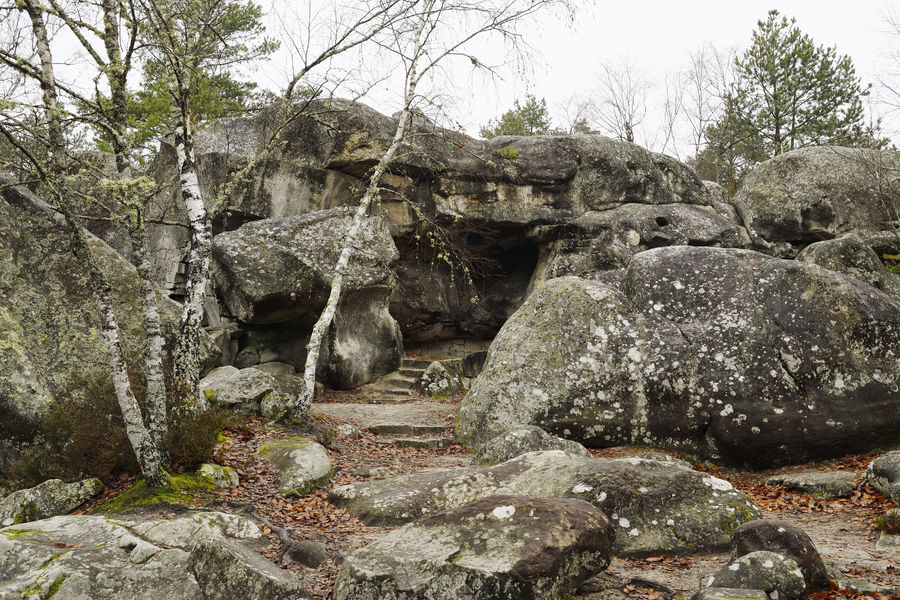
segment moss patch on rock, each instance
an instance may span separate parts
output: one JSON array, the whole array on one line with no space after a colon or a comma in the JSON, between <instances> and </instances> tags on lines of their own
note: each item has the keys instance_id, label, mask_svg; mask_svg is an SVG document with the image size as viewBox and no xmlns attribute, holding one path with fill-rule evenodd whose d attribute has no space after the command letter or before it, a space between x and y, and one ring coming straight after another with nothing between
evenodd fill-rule
<instances>
[{"instance_id":1,"label":"moss patch on rock","mask_svg":"<svg viewBox=\"0 0 900 600\"><path fill-rule=\"evenodd\" d=\"M211 497L216 488L214 482L210 478L188 474L170 476L169 484L158 489L152 489L142 480L137 482L125 492L98 507L98 512L115 513L123 513L134 508L165 505L169 504L186 505L195 504L198 497Z\"/></svg>"}]
</instances>

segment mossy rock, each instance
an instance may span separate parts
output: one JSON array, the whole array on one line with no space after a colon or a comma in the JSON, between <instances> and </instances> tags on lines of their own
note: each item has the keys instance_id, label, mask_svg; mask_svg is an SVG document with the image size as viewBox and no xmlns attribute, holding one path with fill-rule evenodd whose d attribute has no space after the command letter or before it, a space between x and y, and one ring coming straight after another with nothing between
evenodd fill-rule
<instances>
[{"instance_id":1,"label":"mossy rock","mask_svg":"<svg viewBox=\"0 0 900 600\"><path fill-rule=\"evenodd\" d=\"M334 471L326 449L318 443L299 437L284 439L271 439L264 442L260 448L259 455L268 460L281 473L280 492L287 496L298 496L306 494L327 484L333 475Z\"/></svg>"},{"instance_id":2,"label":"mossy rock","mask_svg":"<svg viewBox=\"0 0 900 600\"><path fill-rule=\"evenodd\" d=\"M137 482L130 488L118 496L106 502L97 508L98 512L102 512L120 514L136 508L143 507L162 506L170 504L181 505L196 505L198 498L207 499L211 498L216 487L212 479L202 476L187 474L170 476L168 485L155 489L150 488L145 481L141 480Z\"/></svg>"}]
</instances>

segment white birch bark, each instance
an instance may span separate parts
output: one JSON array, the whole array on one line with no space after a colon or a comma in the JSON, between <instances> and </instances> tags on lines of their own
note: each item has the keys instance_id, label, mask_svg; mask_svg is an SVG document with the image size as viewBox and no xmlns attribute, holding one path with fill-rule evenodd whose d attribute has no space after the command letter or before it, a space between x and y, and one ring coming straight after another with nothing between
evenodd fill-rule
<instances>
[{"instance_id":1,"label":"white birch bark","mask_svg":"<svg viewBox=\"0 0 900 600\"><path fill-rule=\"evenodd\" d=\"M72 210L63 194L58 194L58 205L71 230L73 245L76 255L88 268L98 301L102 333L107 352L110 370L116 396L123 418L127 436L136 456L141 472L150 487L160 487L166 483L166 476L162 470L160 454L143 421L141 411L130 384L127 367L119 335L119 330L112 303L111 286L92 253L83 230L75 218Z\"/></svg>"},{"instance_id":2,"label":"white birch bark","mask_svg":"<svg viewBox=\"0 0 900 600\"><path fill-rule=\"evenodd\" d=\"M406 129L410 121L411 110L419 80L417 73L417 61L420 54L424 32L428 24L428 17L434 2L428 1L413 39L413 54L407 74L403 108L391 143L372 173L365 193L359 204L332 275L330 294L322 313L314 326L307 348L307 356L304 372L304 385L297 400L288 416L293 419L303 419L309 410L314 396L315 376L321 345L331 325L340 299L344 277L363 222L373 201L377 197L382 176L405 139Z\"/></svg>"},{"instance_id":3,"label":"white birch bark","mask_svg":"<svg viewBox=\"0 0 900 600\"><path fill-rule=\"evenodd\" d=\"M175 354L175 377L186 385L190 396L187 411L203 411L209 407L206 399L199 389L200 374L199 347L202 330L203 302L209 276L211 233L210 219L203 202L192 146L192 133L188 114L182 118L181 130L176 139L176 152L180 177L181 194L189 216L191 240L187 272L186 294L179 326L179 332Z\"/></svg>"},{"instance_id":4,"label":"white birch bark","mask_svg":"<svg viewBox=\"0 0 900 600\"><path fill-rule=\"evenodd\" d=\"M132 237L134 248L134 263L141 281L142 300L141 304L145 331L144 358L144 366L146 383L145 400L147 415L147 428L162 460L168 463L167 440L167 431L166 392L163 368L163 354L164 340L157 303L157 296L152 277L152 271L146 248L146 236L143 222L138 214Z\"/></svg>"}]
</instances>

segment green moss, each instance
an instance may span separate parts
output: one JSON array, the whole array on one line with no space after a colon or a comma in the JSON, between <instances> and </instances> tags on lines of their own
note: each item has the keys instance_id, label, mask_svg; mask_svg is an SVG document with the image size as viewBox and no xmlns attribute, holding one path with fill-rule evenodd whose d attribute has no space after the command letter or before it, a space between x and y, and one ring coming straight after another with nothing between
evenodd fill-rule
<instances>
[{"instance_id":1,"label":"green moss","mask_svg":"<svg viewBox=\"0 0 900 600\"><path fill-rule=\"evenodd\" d=\"M193 504L196 496L211 496L215 489L214 483L209 478L188 474L170 476L169 484L158 489L151 489L144 480L139 481L122 494L110 500L98 507L98 512L121 513L137 507L155 506L169 504Z\"/></svg>"},{"instance_id":2,"label":"green moss","mask_svg":"<svg viewBox=\"0 0 900 600\"><path fill-rule=\"evenodd\" d=\"M1 532L4 535L9 539L14 541L19 539L23 537L36 530L26 529L7 529Z\"/></svg>"},{"instance_id":3,"label":"green moss","mask_svg":"<svg viewBox=\"0 0 900 600\"><path fill-rule=\"evenodd\" d=\"M68 578L68 574L59 577L52 582L49 588L47 594L43 598L43 600L48 600L54 596L58 591L64 581Z\"/></svg>"},{"instance_id":4,"label":"green moss","mask_svg":"<svg viewBox=\"0 0 900 600\"><path fill-rule=\"evenodd\" d=\"M518 160L519 154L516 150L509 146L506 146L493 151L493 153L495 156L509 160Z\"/></svg>"}]
</instances>

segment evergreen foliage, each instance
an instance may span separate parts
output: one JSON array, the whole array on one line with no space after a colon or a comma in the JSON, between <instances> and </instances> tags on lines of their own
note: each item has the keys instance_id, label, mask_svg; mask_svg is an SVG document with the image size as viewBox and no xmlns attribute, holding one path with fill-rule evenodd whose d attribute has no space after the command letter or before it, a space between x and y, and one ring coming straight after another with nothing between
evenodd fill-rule
<instances>
[{"instance_id":1,"label":"evergreen foliage","mask_svg":"<svg viewBox=\"0 0 900 600\"><path fill-rule=\"evenodd\" d=\"M497 119L493 119L485 126L480 129L480 135L486 139L504 135L528 136L533 135L544 135L556 133L551 126L551 122L545 99L539 99L528 93L523 104L516 100L513 108L507 111Z\"/></svg>"}]
</instances>

